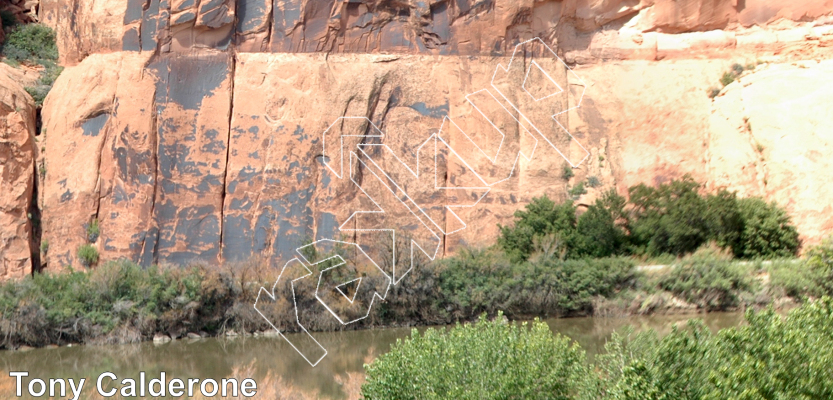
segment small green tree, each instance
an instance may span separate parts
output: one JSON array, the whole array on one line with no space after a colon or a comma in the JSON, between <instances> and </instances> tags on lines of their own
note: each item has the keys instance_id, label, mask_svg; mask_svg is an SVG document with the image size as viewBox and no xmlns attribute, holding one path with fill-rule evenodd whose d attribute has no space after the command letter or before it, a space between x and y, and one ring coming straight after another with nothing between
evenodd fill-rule
<instances>
[{"instance_id":1,"label":"small green tree","mask_svg":"<svg viewBox=\"0 0 833 400\"><path fill-rule=\"evenodd\" d=\"M743 230L739 239L742 256L747 258L766 257L791 257L796 255L800 247L799 235L788 214L774 202L768 203L759 198L747 198L739 200L739 209L743 224Z\"/></svg>"},{"instance_id":2,"label":"small green tree","mask_svg":"<svg viewBox=\"0 0 833 400\"><path fill-rule=\"evenodd\" d=\"M622 253L627 242L627 235L622 225L626 222L622 219L624 213L624 207L627 201L611 189L601 198L596 200L595 204L588 207L587 211L578 218L576 230L577 234L576 243L578 255L600 258Z\"/></svg>"},{"instance_id":3,"label":"small green tree","mask_svg":"<svg viewBox=\"0 0 833 400\"><path fill-rule=\"evenodd\" d=\"M514 262L526 260L533 253L536 237L541 237L550 234L556 234L566 244L568 249L572 250L576 223L576 210L571 201L560 204L556 204L546 196L534 199L522 210L515 211L515 222L513 227L498 225L500 232L498 244Z\"/></svg>"},{"instance_id":4,"label":"small green tree","mask_svg":"<svg viewBox=\"0 0 833 400\"><path fill-rule=\"evenodd\" d=\"M630 222L633 243L636 245L635 252L656 255L665 253L679 255L692 252L702 245L709 237L709 225L707 219L708 204L698 192L700 185L687 175L680 179L654 187L640 184L629 189L630 202L632 206Z\"/></svg>"}]
</instances>

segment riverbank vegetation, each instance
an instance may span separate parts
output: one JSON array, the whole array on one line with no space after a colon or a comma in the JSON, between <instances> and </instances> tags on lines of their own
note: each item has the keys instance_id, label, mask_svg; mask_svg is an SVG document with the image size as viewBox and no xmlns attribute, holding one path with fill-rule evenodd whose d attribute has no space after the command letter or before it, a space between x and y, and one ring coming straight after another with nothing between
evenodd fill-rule
<instances>
[{"instance_id":1,"label":"riverbank vegetation","mask_svg":"<svg viewBox=\"0 0 833 400\"><path fill-rule=\"evenodd\" d=\"M747 311L745 325L713 333L698 320L690 320L686 326L675 326L669 334L661 338L654 330L635 334L630 331L615 333L606 346L606 351L591 362L580 347L564 336L552 334L545 323L536 321L529 326L507 323L500 315L491 322L483 317L475 324L459 325L447 331L428 329L423 335L414 330L411 337L394 345L392 350L366 366L367 380L362 389L363 399L500 399L515 398L532 399L641 400L652 399L833 399L833 376L828 365L833 357L833 302L828 296L793 310L785 318L771 309L759 312Z\"/></svg>"},{"instance_id":2,"label":"riverbank vegetation","mask_svg":"<svg viewBox=\"0 0 833 400\"><path fill-rule=\"evenodd\" d=\"M630 202L610 192L581 214L570 201L558 204L544 197L535 200L517 214L513 226L503 227L497 244L486 249L466 248L439 262L421 262L373 308L368 318L344 327L320 307L312 294L315 288L298 291L310 296L298 300L301 320L308 329L318 331L388 326L439 325L471 320L482 313L493 316L502 311L509 319L594 315L599 316L729 310L761 307L786 300L799 302L833 292L833 241L807 250L805 259L783 258L795 255L799 245L797 234L783 209L756 199L739 199L727 192L702 196L696 183L687 178L654 188L641 185L630 189ZM122 343L146 340L159 333L178 338L194 332L213 335L250 333L272 329L252 307L261 287L271 288L281 272L265 260L253 259L246 262L220 265L154 266L147 269L125 260L106 262L96 268L75 270L59 274L43 273L0 285L0 344L6 348L72 343ZM288 307L271 322L291 330L297 327L295 312ZM667 265L656 267L639 265L658 260ZM287 295L291 286L278 286L279 295Z\"/></svg>"}]
</instances>

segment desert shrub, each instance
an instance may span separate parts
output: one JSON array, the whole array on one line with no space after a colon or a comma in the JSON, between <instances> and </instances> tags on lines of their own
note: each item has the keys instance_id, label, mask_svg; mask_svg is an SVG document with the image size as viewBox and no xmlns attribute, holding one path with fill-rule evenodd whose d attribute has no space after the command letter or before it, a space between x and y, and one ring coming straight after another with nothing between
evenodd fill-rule
<instances>
[{"instance_id":1,"label":"desert shrub","mask_svg":"<svg viewBox=\"0 0 833 400\"><path fill-rule=\"evenodd\" d=\"M720 83L725 87L734 82L736 78L736 75L731 72L724 72L720 79Z\"/></svg>"},{"instance_id":2,"label":"desert shrub","mask_svg":"<svg viewBox=\"0 0 833 400\"><path fill-rule=\"evenodd\" d=\"M714 246L702 248L693 254L684 258L677 264L672 266L669 272L659 278L659 287L683 298L689 302L696 304L701 308L709 310L721 310L739 305L740 300L737 294L754 290L755 282L752 276L750 265L737 263L732 260L731 255L718 249Z\"/></svg>"},{"instance_id":3,"label":"desert shrub","mask_svg":"<svg viewBox=\"0 0 833 400\"><path fill-rule=\"evenodd\" d=\"M26 24L17 26L6 38L2 51L6 57L15 61L27 61L37 63L47 60L54 61L58 59L58 53L55 32L50 28L45 25L39 24Z\"/></svg>"},{"instance_id":4,"label":"desert shrub","mask_svg":"<svg viewBox=\"0 0 833 400\"><path fill-rule=\"evenodd\" d=\"M459 325L448 331L429 329L422 335L414 329L410 338L396 343L390 351L366 366L367 380L361 389L364 399L508 399L512 398L533 399L571 399L583 395L590 376L583 351L568 338L553 334L545 323L536 320L531 325L506 323L500 316L492 322L483 317L475 324Z\"/></svg>"},{"instance_id":5,"label":"desert shrub","mask_svg":"<svg viewBox=\"0 0 833 400\"><path fill-rule=\"evenodd\" d=\"M743 223L743 230L740 236L740 250L735 252L746 258L767 257L790 257L796 254L800 246L799 235L786 211L774 203L768 203L759 198L746 198L739 200L739 209Z\"/></svg>"},{"instance_id":6,"label":"desert shrub","mask_svg":"<svg viewBox=\"0 0 833 400\"><path fill-rule=\"evenodd\" d=\"M45 99L52 87L48 87L39 85L40 86L28 86L24 88L27 93L32 97L36 105L42 106Z\"/></svg>"},{"instance_id":7,"label":"desert shrub","mask_svg":"<svg viewBox=\"0 0 833 400\"><path fill-rule=\"evenodd\" d=\"M485 250L465 251L444 261L436 279L437 292L435 296L438 300L431 305L441 312L447 312L451 322L484 312L492 316L501 309L511 316L536 315L586 315L592 313L593 299L598 296L610 297L621 291L634 286L638 278L634 262L627 258L614 258L563 260L558 257L536 257L530 261L513 264L499 252L491 249Z\"/></svg>"},{"instance_id":8,"label":"desert shrub","mask_svg":"<svg viewBox=\"0 0 833 400\"><path fill-rule=\"evenodd\" d=\"M89 223L85 223L85 231L87 236L87 240L92 243L96 242L100 234L100 228L99 224L98 219L94 219Z\"/></svg>"},{"instance_id":9,"label":"desert shrub","mask_svg":"<svg viewBox=\"0 0 833 400\"><path fill-rule=\"evenodd\" d=\"M707 210L705 216L709 230L708 239L716 242L720 247L724 248L731 249L736 257L743 257L743 249L740 241L742 232L744 227L744 220L740 210L739 203L735 193L724 190L720 190L718 193L706 196L706 202Z\"/></svg>"},{"instance_id":10,"label":"desert shrub","mask_svg":"<svg viewBox=\"0 0 833 400\"><path fill-rule=\"evenodd\" d=\"M570 180L574 175L573 168L568 165L564 165L562 172L562 178L565 180Z\"/></svg>"},{"instance_id":11,"label":"desert shrub","mask_svg":"<svg viewBox=\"0 0 833 400\"><path fill-rule=\"evenodd\" d=\"M708 95L710 99L711 99L715 98L720 92L722 90L716 87L710 87L708 90Z\"/></svg>"},{"instance_id":12,"label":"desert shrub","mask_svg":"<svg viewBox=\"0 0 833 400\"><path fill-rule=\"evenodd\" d=\"M630 204L632 205L630 226L634 252L655 255L666 253L680 255L694 251L710 237L708 218L708 204L698 192L700 185L689 176L654 187L640 184L629 189Z\"/></svg>"},{"instance_id":13,"label":"desert shrub","mask_svg":"<svg viewBox=\"0 0 833 400\"><path fill-rule=\"evenodd\" d=\"M77 254L80 263L85 267L89 267L93 266L97 264L99 259L99 255L98 251L94 245L88 244L84 244L79 247Z\"/></svg>"},{"instance_id":14,"label":"desert shrub","mask_svg":"<svg viewBox=\"0 0 833 400\"><path fill-rule=\"evenodd\" d=\"M594 188L601 186L601 183L598 177L594 176L591 176L587 178L587 186Z\"/></svg>"},{"instance_id":15,"label":"desert shrub","mask_svg":"<svg viewBox=\"0 0 833 400\"><path fill-rule=\"evenodd\" d=\"M569 190L569 192L570 196L574 199L578 199L581 195L583 195L587 193L584 182L579 182L579 183Z\"/></svg>"},{"instance_id":16,"label":"desert shrub","mask_svg":"<svg viewBox=\"0 0 833 400\"><path fill-rule=\"evenodd\" d=\"M33 98L37 106L42 106L46 97L51 90L54 83L63 70L63 67L58 66L55 62L47 60L41 62L43 63L44 69L41 73L36 86L25 87L25 89Z\"/></svg>"},{"instance_id":17,"label":"desert shrub","mask_svg":"<svg viewBox=\"0 0 833 400\"><path fill-rule=\"evenodd\" d=\"M676 327L666 336L660 339L652 330L635 335L615 335L606 347L607 353L598 358L599 390L594 398L622 400L667 399L818 399L833 398L833 377L826 366L833 355L833 344L829 339L833 334L833 303L828 297L793 310L784 318L770 309L756 313L750 310L746 314L746 326L724 329L713 335L700 321L691 321L683 328Z\"/></svg>"},{"instance_id":18,"label":"desert shrub","mask_svg":"<svg viewBox=\"0 0 833 400\"><path fill-rule=\"evenodd\" d=\"M576 209L570 201L558 205L545 196L533 199L524 209L515 212L515 224L511 227L499 225L500 233L498 244L515 263L526 260L535 250L536 241L540 242L549 235L556 241L563 244L567 249L571 249L574 238L574 233L576 222Z\"/></svg>"},{"instance_id":19,"label":"desert shrub","mask_svg":"<svg viewBox=\"0 0 833 400\"><path fill-rule=\"evenodd\" d=\"M776 290L775 295L786 295L791 297L818 296L828 293L823 284L830 279L822 270L813 268L804 260L774 260L766 269L769 274L770 282L770 289ZM783 292L776 292L781 289Z\"/></svg>"},{"instance_id":20,"label":"desert shrub","mask_svg":"<svg viewBox=\"0 0 833 400\"><path fill-rule=\"evenodd\" d=\"M606 257L622 253L627 243L627 235L625 229L619 222L623 220L625 213L624 209L626 201L623 197L618 195L613 189L606 193L585 211L578 219L576 229L577 234L576 245L578 255L590 257Z\"/></svg>"},{"instance_id":21,"label":"desert shrub","mask_svg":"<svg viewBox=\"0 0 833 400\"><path fill-rule=\"evenodd\" d=\"M793 297L810 296L820 296L833 294L833 237L828 237L819 244L808 249L803 260L797 261L784 261L774 263L768 268L772 285L776 287L783 288L786 294Z\"/></svg>"}]
</instances>

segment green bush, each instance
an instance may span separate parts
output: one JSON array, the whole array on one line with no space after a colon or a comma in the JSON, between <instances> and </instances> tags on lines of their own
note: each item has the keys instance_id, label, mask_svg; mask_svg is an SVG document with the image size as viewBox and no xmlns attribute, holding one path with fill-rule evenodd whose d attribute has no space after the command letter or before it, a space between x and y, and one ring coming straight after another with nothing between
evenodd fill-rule
<instances>
[{"instance_id":1,"label":"green bush","mask_svg":"<svg viewBox=\"0 0 833 400\"><path fill-rule=\"evenodd\" d=\"M79 261L84 267L89 267L93 266L97 264L99 259L99 255L98 251L94 245L89 244L85 244L79 247L77 254Z\"/></svg>"},{"instance_id":2,"label":"green bush","mask_svg":"<svg viewBox=\"0 0 833 400\"><path fill-rule=\"evenodd\" d=\"M715 336L701 322L691 321L685 329L674 328L670 334L659 340L654 332L640 333L635 339L627 341L617 335L607 347L608 354L599 358L600 381L598 395L593 398L625 400L664 399L833 399L833 377L829 370L829 360L833 359L833 343L829 339L833 334L833 302L828 298L792 310L786 318L771 310L755 313L750 310L746 315L747 325L735 328L723 329Z\"/></svg>"},{"instance_id":3,"label":"green bush","mask_svg":"<svg viewBox=\"0 0 833 400\"><path fill-rule=\"evenodd\" d=\"M574 175L574 173L572 167L568 165L564 165L562 172L562 178L566 181L570 180Z\"/></svg>"},{"instance_id":4,"label":"green bush","mask_svg":"<svg viewBox=\"0 0 833 400\"><path fill-rule=\"evenodd\" d=\"M37 106L42 106L45 99L51 89L52 88L48 86L39 85L34 87L28 86L24 88L27 93L32 97L34 101Z\"/></svg>"},{"instance_id":5,"label":"green bush","mask_svg":"<svg viewBox=\"0 0 833 400\"><path fill-rule=\"evenodd\" d=\"M786 295L793 297L833 295L833 237L828 237L819 244L808 249L803 260L797 261L784 261L773 263L769 268L771 284L775 287L783 289Z\"/></svg>"},{"instance_id":6,"label":"green bush","mask_svg":"<svg viewBox=\"0 0 833 400\"><path fill-rule=\"evenodd\" d=\"M614 190L610 190L586 210L578 219L576 229L577 237L576 241L577 253L586 257L607 257L622 253L628 240L624 227L616 222L622 220L625 213L624 209L626 201L623 197L618 195Z\"/></svg>"},{"instance_id":7,"label":"green bush","mask_svg":"<svg viewBox=\"0 0 833 400\"><path fill-rule=\"evenodd\" d=\"M8 58L15 61L27 61L35 63L41 63L45 60L49 60L54 61L58 59L58 53L55 32L50 28L41 24L26 24L17 26L7 37L2 49L2 53Z\"/></svg>"},{"instance_id":8,"label":"green bush","mask_svg":"<svg viewBox=\"0 0 833 400\"><path fill-rule=\"evenodd\" d=\"M31 95L38 106L42 106L47 95L50 91L55 81L63 70L63 67L58 66L55 62L47 60L41 62L43 63L44 69L41 73L36 86L30 87L26 87L25 90Z\"/></svg>"},{"instance_id":9,"label":"green bush","mask_svg":"<svg viewBox=\"0 0 833 400\"><path fill-rule=\"evenodd\" d=\"M742 250L737 253L746 258L767 257L791 257L798 253L800 246L799 235L790 218L785 211L774 203L768 203L759 198L746 198L739 200L739 208L743 224L743 230L740 236L740 246Z\"/></svg>"},{"instance_id":10,"label":"green bush","mask_svg":"<svg viewBox=\"0 0 833 400\"><path fill-rule=\"evenodd\" d=\"M709 238L708 205L706 201L698 192L700 185L689 176L653 187L640 184L629 189L629 196L632 207L630 225L632 240L635 247L631 250L637 254L644 253L651 255L658 255L664 253L679 255L692 252L702 245Z\"/></svg>"},{"instance_id":11,"label":"green bush","mask_svg":"<svg viewBox=\"0 0 833 400\"><path fill-rule=\"evenodd\" d=\"M691 303L697 304L700 308L708 310L722 310L740 305L739 293L746 292L751 292L756 288L750 265L734 262L730 255L713 247L704 247L671 267L670 271L659 279L659 287L683 298Z\"/></svg>"},{"instance_id":12,"label":"green bush","mask_svg":"<svg viewBox=\"0 0 833 400\"><path fill-rule=\"evenodd\" d=\"M796 298L808 296L820 296L829 293L824 287L829 278L824 271L816 268L812 268L806 260L801 260L794 259L790 260L774 260L766 269L769 274L770 282L770 289L773 290L775 295L784 295ZM780 290L784 292L777 292Z\"/></svg>"},{"instance_id":13,"label":"green bush","mask_svg":"<svg viewBox=\"0 0 833 400\"><path fill-rule=\"evenodd\" d=\"M100 234L100 228L98 220L94 218L91 223L85 224L85 229L88 242L92 243L96 242Z\"/></svg>"},{"instance_id":14,"label":"green bush","mask_svg":"<svg viewBox=\"0 0 833 400\"><path fill-rule=\"evenodd\" d=\"M469 399L476 400L503 399L571 399L584 396L590 384L590 374L583 351L568 338L553 334L545 323L536 320L531 325L506 323L500 314L493 322L481 317L477 324L459 325L448 331L429 329L421 335L414 329L410 338L396 343L390 351L366 366L367 380L362 387L362 394L365 399L397 400L402 399Z\"/></svg>"},{"instance_id":15,"label":"green bush","mask_svg":"<svg viewBox=\"0 0 833 400\"><path fill-rule=\"evenodd\" d=\"M731 72L724 72L724 73L720 79L720 83L725 87L734 82L736 78L736 75Z\"/></svg>"},{"instance_id":16,"label":"green bush","mask_svg":"<svg viewBox=\"0 0 833 400\"><path fill-rule=\"evenodd\" d=\"M437 278L437 289L434 296L439 301L430 305L436 309L449 311L452 321L468 318L483 312L493 315L502 309L510 315L591 315L593 301L597 296L610 297L623 290L633 287L638 277L633 260L625 258L615 258L563 260L557 257L538 257L533 261L512 264L496 250L467 251L445 260Z\"/></svg>"},{"instance_id":17,"label":"green bush","mask_svg":"<svg viewBox=\"0 0 833 400\"><path fill-rule=\"evenodd\" d=\"M584 182L579 182L579 183L569 190L569 194L574 200L587 193Z\"/></svg>"},{"instance_id":18,"label":"green bush","mask_svg":"<svg viewBox=\"0 0 833 400\"><path fill-rule=\"evenodd\" d=\"M499 226L500 234L498 244L514 262L525 261L536 249L536 242L541 243L548 235L566 249L572 249L574 238L576 222L576 210L571 201L560 204L556 204L546 196L534 199L524 209L515 212L515 223L513 227Z\"/></svg>"},{"instance_id":19,"label":"green bush","mask_svg":"<svg viewBox=\"0 0 833 400\"><path fill-rule=\"evenodd\" d=\"M587 178L587 186L594 188L601 186L601 183L598 177L594 176L591 176Z\"/></svg>"}]
</instances>

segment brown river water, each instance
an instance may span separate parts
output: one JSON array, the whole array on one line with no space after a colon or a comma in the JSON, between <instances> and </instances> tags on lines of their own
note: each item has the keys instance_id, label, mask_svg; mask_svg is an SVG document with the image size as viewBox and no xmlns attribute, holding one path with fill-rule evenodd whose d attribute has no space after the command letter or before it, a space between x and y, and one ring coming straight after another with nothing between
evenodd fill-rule
<instances>
[{"instance_id":1,"label":"brown river water","mask_svg":"<svg viewBox=\"0 0 833 400\"><path fill-rule=\"evenodd\" d=\"M410 336L410 327L354 331L313 333L315 337L330 353L314 368L296 353L282 337L240 337L232 339L209 338L191 341L179 340L164 344L144 343L131 345L81 346L36 349L20 352L0 351L0 398L14 398L14 379L9 377L8 371L28 371L30 376L24 379L24 386L30 378L87 378L81 399L102 398L96 396L95 379L104 372L111 372L119 376L115 388L123 377L137 379L140 371L144 371L150 379L159 377L161 371L165 372L168 379L206 378L221 379L235 376L240 382L245 378L253 378L258 382L259 394L256 398L314 398L337 399L355 398L363 378L363 364L388 351L396 339ZM630 325L638 331L652 329L666 334L673 324L692 318L701 318L713 330L740 325L743 321L742 312L689 315L655 316L636 316L620 318L571 318L546 320L552 331L568 336L580 344L591 357L604 350L604 345L614 331ZM266 395L271 390L274 395Z\"/></svg>"}]
</instances>

